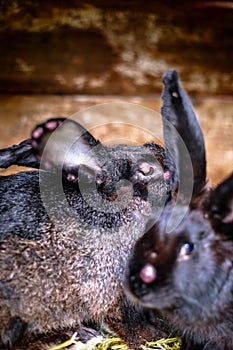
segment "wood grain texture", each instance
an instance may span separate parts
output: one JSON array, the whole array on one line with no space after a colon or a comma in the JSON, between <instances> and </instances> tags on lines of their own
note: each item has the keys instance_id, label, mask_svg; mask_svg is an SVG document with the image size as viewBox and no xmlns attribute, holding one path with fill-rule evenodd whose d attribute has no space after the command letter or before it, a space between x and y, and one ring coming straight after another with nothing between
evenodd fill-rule
<instances>
[{"instance_id":1,"label":"wood grain texture","mask_svg":"<svg viewBox=\"0 0 233 350\"><path fill-rule=\"evenodd\" d=\"M0 77L0 93L46 93L117 94L153 94L160 91L160 81L162 73L167 69L172 67L178 70L185 88L189 92L199 94L230 94L233 89L233 48L232 24L233 20L233 10L228 6L230 2L196 1L163 1L149 2L128 0L124 1L65 1L25 1L17 0L12 3L3 0L0 9L0 39L2 53L0 57L1 72Z\"/></svg>"}]
</instances>

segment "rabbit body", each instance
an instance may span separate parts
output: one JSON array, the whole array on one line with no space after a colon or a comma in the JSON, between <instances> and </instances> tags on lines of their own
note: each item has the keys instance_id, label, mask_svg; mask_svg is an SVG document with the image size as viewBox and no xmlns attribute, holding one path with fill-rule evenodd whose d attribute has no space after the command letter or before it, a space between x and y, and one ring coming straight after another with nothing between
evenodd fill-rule
<instances>
[{"instance_id":1,"label":"rabbit body","mask_svg":"<svg viewBox=\"0 0 233 350\"><path fill-rule=\"evenodd\" d=\"M2 242L0 255L1 267L0 301L2 336L3 340L7 345L11 345L9 340L4 336L3 329L8 330L10 320L19 319L25 326L25 334L46 332L60 329L77 327L84 321L93 321L108 320L111 327L111 318L116 322L121 320L122 316L119 306L123 299L121 282L123 278L123 273L131 243L127 245L125 241L123 243L118 240L112 242L113 246L99 242L96 246L80 245L72 239L68 239L61 233L53 232L51 229L49 234L45 234L41 240L16 239L11 237ZM101 262L99 257L101 253Z\"/></svg>"},{"instance_id":2,"label":"rabbit body","mask_svg":"<svg viewBox=\"0 0 233 350\"><path fill-rule=\"evenodd\" d=\"M2 346L20 349L20 339L25 335L24 342L35 335L67 329L77 330L85 322L104 322L111 330L124 339L133 348L138 348L142 342L167 335L167 326L161 320L152 327L141 307L135 305L125 297L122 284L126 263L134 243L143 233L145 222L137 219L140 212L148 216L154 201L157 205L163 203L169 192L164 179L163 149L154 143L143 146L117 146L101 148L100 152L108 152L108 158L101 167L96 167L99 172L96 177L88 167L84 167L84 181L81 188L75 177L77 173L66 165L62 180L60 174L50 169L24 172L0 178L1 201L0 205L1 229L0 254L0 317ZM150 170L148 175L141 171L139 165L143 156L155 159L154 173ZM126 186L117 186L121 180L126 181ZM148 189L152 196L147 200ZM33 342L32 349L36 349ZM61 184L63 197L60 191ZM119 201L114 201L115 196Z\"/></svg>"},{"instance_id":3,"label":"rabbit body","mask_svg":"<svg viewBox=\"0 0 233 350\"><path fill-rule=\"evenodd\" d=\"M6 337L4 333L9 334L11 328L15 331L12 322L20 319L24 327L23 334L29 336L61 329L78 329L83 322L104 322L114 332L123 338L132 348L137 348L142 342L167 335L165 324L156 328L150 326L141 308L136 306L125 298L122 285L125 268L129 255L134 243L143 231L144 224L134 220L112 230L95 228L90 229L90 225L76 219L70 219L69 224L61 222L59 228L54 228L52 224L43 224L43 230L47 230L40 239L29 239L11 236L1 241L0 250L1 277L0 288L0 319L2 330L2 341L9 346L14 345L14 335L10 333L11 338ZM136 200L134 205L143 210L143 205ZM132 333L138 327L138 333Z\"/></svg>"},{"instance_id":4,"label":"rabbit body","mask_svg":"<svg viewBox=\"0 0 233 350\"><path fill-rule=\"evenodd\" d=\"M167 138L167 153L168 167L171 174L172 200L166 205L160 218L137 242L129 262L125 282L125 287L130 297L138 304L160 313L178 333L183 335L182 349L197 350L233 350L233 238L233 174L219 184L216 188L212 189L206 184L205 151L203 138L193 113L185 113L190 107L178 82L176 73L171 71L164 75L165 88L163 97L164 103L162 110L164 121L176 125L176 129L184 132L184 140L189 151L192 163L193 173L193 192L189 198L187 188L183 184L183 190L179 187L182 182L178 180L177 173L184 179L188 179L187 159L184 158L178 138L172 138L170 146ZM187 136L194 127L195 134L189 141ZM171 151L174 157L171 162ZM194 147L200 148L199 153Z\"/></svg>"}]
</instances>

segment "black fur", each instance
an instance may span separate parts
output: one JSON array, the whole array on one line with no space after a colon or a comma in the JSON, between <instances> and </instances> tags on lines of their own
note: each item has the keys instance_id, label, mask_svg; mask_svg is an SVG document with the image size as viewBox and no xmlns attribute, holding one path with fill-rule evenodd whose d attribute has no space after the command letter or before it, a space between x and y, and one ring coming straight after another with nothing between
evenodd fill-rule
<instances>
[{"instance_id":1,"label":"black fur","mask_svg":"<svg viewBox=\"0 0 233 350\"><path fill-rule=\"evenodd\" d=\"M14 318L10 318L8 325L8 330L7 328L3 334L3 331L1 335L2 341L3 343L6 347L11 348L18 342L24 333L24 332L26 328L26 323L22 321L19 317L12 317Z\"/></svg>"},{"instance_id":2,"label":"black fur","mask_svg":"<svg viewBox=\"0 0 233 350\"><path fill-rule=\"evenodd\" d=\"M3 149L0 150L0 168L7 168L13 165L26 166L26 167L39 168L40 164L40 163L36 158L33 153L33 147L32 149L31 139L26 139L28 140L23 141L18 145L14 145L10 147Z\"/></svg>"},{"instance_id":3,"label":"black fur","mask_svg":"<svg viewBox=\"0 0 233 350\"><path fill-rule=\"evenodd\" d=\"M132 256L129 263L126 279L126 288L129 294L142 306L154 309L167 319L173 329L183 334L183 342L182 349L199 350L233 350L233 344L233 238L233 173L214 189L207 188L206 179L204 143L200 130L193 126L194 116L192 112L188 122L184 116L183 110L179 108L177 99L181 98L181 106L188 106L190 112L190 105L186 95L177 92L173 94L173 86L177 86L177 75L173 72L167 72L164 77L165 87L163 96L164 104L162 112L164 118L170 118L170 122L179 130L189 151L194 169L194 184L192 196L189 204L186 195L186 187L182 194L184 201L176 204L178 185L177 168L168 156L168 166L172 175L173 200L167 204L158 222L141 238L137 242ZM180 145L175 136L171 141L176 161L180 159ZM176 219L181 213L185 213L183 219L178 221L178 226ZM168 229L168 223L170 219L172 229ZM191 125L197 132L191 133ZM179 171L183 169L177 161ZM185 175L186 170L184 166L183 170Z\"/></svg>"},{"instance_id":4,"label":"black fur","mask_svg":"<svg viewBox=\"0 0 233 350\"><path fill-rule=\"evenodd\" d=\"M127 185L132 187L130 196L148 201L148 190L151 195L152 205L169 195L169 189L162 174L167 170L164 164L164 151L159 145L152 143L141 146L127 146L121 145L110 147L104 146L79 124L75 121L62 118L53 118L37 126L32 133L32 139L27 140L19 145L0 151L0 166L5 166L15 164L19 165L40 167L40 171L23 172L9 176L0 177L0 217L2 224L0 230L1 239L13 234L21 237L38 239L40 235L49 230L54 224L53 220L60 222L68 219L69 215L63 211L66 206L66 200L79 219L83 220L93 227L118 227L133 219L132 213L127 206L117 206L114 201L118 196L118 192L124 184L124 179ZM144 174L140 168L141 162L151 162L151 166L157 165L157 173ZM44 197L51 203L54 218L49 217L41 197L41 186L43 186ZM101 197L105 202L105 211L98 208ZM60 199L60 192L65 193L65 198ZM47 142L52 134L49 146ZM84 198L90 197L89 202ZM107 207L112 208L108 213ZM61 175L63 179L61 184Z\"/></svg>"},{"instance_id":5,"label":"black fur","mask_svg":"<svg viewBox=\"0 0 233 350\"><path fill-rule=\"evenodd\" d=\"M8 164L21 164L31 166L31 162L26 162L33 157L40 163L40 170L24 172L0 178L0 307L1 339L9 345L15 343L15 350L23 342L30 345L26 350L38 348L35 343L44 334L50 335L60 330L63 334L68 329L80 331L84 322L98 322L106 324L113 331L135 349L147 341L168 335L166 323L154 317L152 327L142 309L127 300L123 292L122 283L126 262L134 243L143 233L144 221L138 221L140 211L148 216L154 206L162 208L170 193L168 182L165 177L164 149L155 143L138 146L104 146L75 121L55 118L36 127L33 131L29 149L19 146L21 158L17 158L18 148L9 148ZM17 329L10 322L11 317L21 320L25 326ZM5 163L6 157L0 153L0 165Z\"/></svg>"}]
</instances>

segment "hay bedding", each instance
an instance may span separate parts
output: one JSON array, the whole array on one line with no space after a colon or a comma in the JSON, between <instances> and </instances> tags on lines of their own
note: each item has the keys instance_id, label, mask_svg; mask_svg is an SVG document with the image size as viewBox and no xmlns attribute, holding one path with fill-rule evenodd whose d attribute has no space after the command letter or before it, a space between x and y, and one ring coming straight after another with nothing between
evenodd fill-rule
<instances>
[{"instance_id":1,"label":"hay bedding","mask_svg":"<svg viewBox=\"0 0 233 350\"><path fill-rule=\"evenodd\" d=\"M119 338L110 337L104 338L101 336L95 337L90 340L85 344L77 340L76 339L76 334L74 334L71 339L61 344L47 350L62 350L66 349L75 350L127 350L128 348L126 344ZM147 343L146 345L142 345L142 350L179 350L181 345L181 339L177 337L178 338L162 339L158 340L154 342Z\"/></svg>"}]
</instances>

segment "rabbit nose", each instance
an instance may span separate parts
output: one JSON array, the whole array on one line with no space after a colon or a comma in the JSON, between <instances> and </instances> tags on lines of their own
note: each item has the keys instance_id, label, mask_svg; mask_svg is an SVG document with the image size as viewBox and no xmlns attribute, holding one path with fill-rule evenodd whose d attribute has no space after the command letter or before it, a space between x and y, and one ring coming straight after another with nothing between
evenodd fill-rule
<instances>
[{"instance_id":1,"label":"rabbit nose","mask_svg":"<svg viewBox=\"0 0 233 350\"><path fill-rule=\"evenodd\" d=\"M153 265L149 264L146 264L141 270L139 274L140 277L143 282L147 284L151 283L156 279L157 275L156 269L155 269Z\"/></svg>"}]
</instances>

